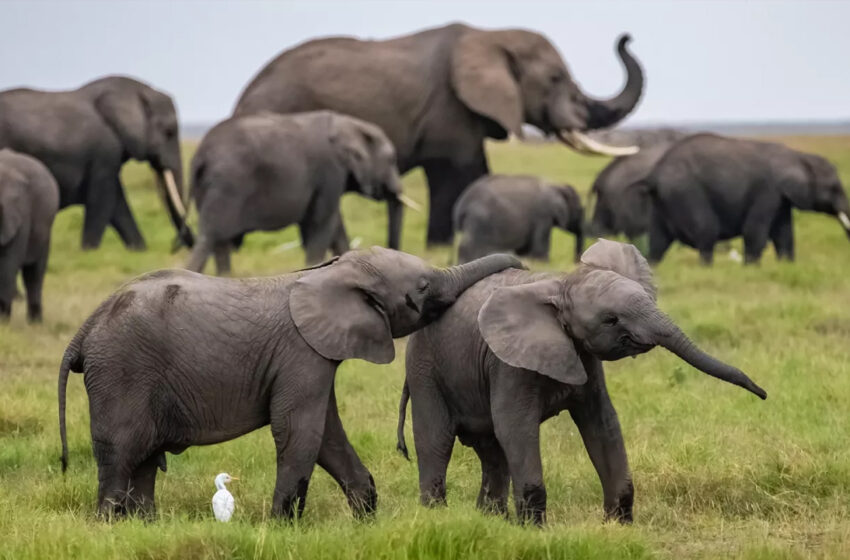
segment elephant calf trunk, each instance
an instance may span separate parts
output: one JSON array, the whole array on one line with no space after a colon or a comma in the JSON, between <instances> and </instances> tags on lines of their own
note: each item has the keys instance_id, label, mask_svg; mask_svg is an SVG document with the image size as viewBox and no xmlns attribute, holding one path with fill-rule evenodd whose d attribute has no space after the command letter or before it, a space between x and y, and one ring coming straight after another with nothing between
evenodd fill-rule
<instances>
[{"instance_id":1,"label":"elephant calf trunk","mask_svg":"<svg viewBox=\"0 0 850 560\"><path fill-rule=\"evenodd\" d=\"M472 285L492 274L496 273L509 268L525 269L521 261L512 255L504 254L492 254L470 262L445 269L443 278L446 283L444 293L455 298Z\"/></svg>"}]
</instances>

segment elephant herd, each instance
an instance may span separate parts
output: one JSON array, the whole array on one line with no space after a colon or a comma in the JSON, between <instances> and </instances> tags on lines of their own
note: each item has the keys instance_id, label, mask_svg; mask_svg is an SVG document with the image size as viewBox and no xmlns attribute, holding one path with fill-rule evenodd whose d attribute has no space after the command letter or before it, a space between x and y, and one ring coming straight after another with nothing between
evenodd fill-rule
<instances>
[{"instance_id":1,"label":"elephant herd","mask_svg":"<svg viewBox=\"0 0 850 560\"><path fill-rule=\"evenodd\" d=\"M41 291L53 218L61 207L84 204L83 248L96 249L110 224L130 250L146 247L126 199L118 171L129 158L150 163L180 245L192 248L186 270L153 272L125 284L92 313L66 348L58 379L63 471L68 462L64 399L70 372L84 373L90 409L93 450L98 469L98 510L105 516L153 513L156 470L166 471L166 453L227 441L269 424L278 454L272 514L288 518L301 514L315 464L332 474L357 516L373 512L378 502L375 481L349 442L339 415L334 388L335 369L347 358L387 364L395 358L394 338L409 336L398 428L398 448L407 456L403 427L410 400L422 503L445 503L446 471L455 438L475 449L483 467L479 508L505 514L511 482L519 519L543 524L547 501L540 456L539 424L566 409L571 413L603 486L605 516L624 522L632 520L633 487L619 424L606 389L602 362L638 355L660 345L703 372L766 398L766 392L739 370L704 353L657 307L649 263L634 246L601 239L584 250L584 236L623 233L632 238L649 233L649 261L659 261L674 239L693 247L709 263L715 242L743 234L747 261L756 261L769 240L781 257L793 259L792 207L835 214L850 235L850 208L834 167L824 159L773 144L696 134L642 150L606 145L587 132L615 125L634 109L643 91L644 74L623 35L615 46L627 76L622 92L607 100L593 99L578 88L556 48L541 34L523 30L486 31L456 24L379 42L340 37L308 41L275 57L244 89L231 116L206 133L194 157L185 189L175 104L168 95L128 77L105 77L73 91L8 90L0 93L0 314L9 316L18 269L23 271L30 320L41 318ZM484 140L523 136L523 124L532 125L578 152L617 156L592 186L596 201L590 221L575 188L526 175L489 175ZM219 275L229 275L231 254L251 231L279 229L297 223L309 268L276 277L238 280L200 275L211 256ZM422 166L429 188L428 243L445 244L460 232L458 265L441 270L399 250L405 196L399 175ZM339 202L346 191L388 203L387 248L351 252ZM574 233L577 269L569 274L532 273L508 253L546 260L553 226ZM186 217L193 204L199 213L197 235L190 230Z\"/></svg>"}]
</instances>

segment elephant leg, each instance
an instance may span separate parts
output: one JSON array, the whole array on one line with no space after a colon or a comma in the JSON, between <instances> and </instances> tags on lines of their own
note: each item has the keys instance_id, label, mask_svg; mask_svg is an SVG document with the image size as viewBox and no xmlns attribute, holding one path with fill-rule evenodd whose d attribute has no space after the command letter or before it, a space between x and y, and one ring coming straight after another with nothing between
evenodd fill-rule
<instances>
[{"instance_id":1,"label":"elephant leg","mask_svg":"<svg viewBox=\"0 0 850 560\"><path fill-rule=\"evenodd\" d=\"M146 250L146 245L144 239L139 229L126 199L126 195L123 186L119 186L115 207L110 223L115 229L125 246L132 250Z\"/></svg>"},{"instance_id":2,"label":"elephant leg","mask_svg":"<svg viewBox=\"0 0 850 560\"><path fill-rule=\"evenodd\" d=\"M308 212L308 216L299 225L303 245L306 255L306 261L307 265L312 265L317 264L323 261L334 240L338 230L338 225L341 221L338 207L335 212L328 216L316 216Z\"/></svg>"},{"instance_id":3,"label":"elephant leg","mask_svg":"<svg viewBox=\"0 0 850 560\"><path fill-rule=\"evenodd\" d=\"M118 181L117 170L109 174L102 172L90 181L86 197L82 241L82 246L84 250L96 249L100 246L105 230L114 214L121 187Z\"/></svg>"},{"instance_id":4,"label":"elephant leg","mask_svg":"<svg viewBox=\"0 0 850 560\"><path fill-rule=\"evenodd\" d=\"M793 262L795 258L792 209L790 204L784 203L771 226L770 236L779 260L785 259Z\"/></svg>"},{"instance_id":5,"label":"elephant leg","mask_svg":"<svg viewBox=\"0 0 850 560\"><path fill-rule=\"evenodd\" d=\"M614 519L622 523L631 523L633 519L633 508L634 491L619 421L606 389L603 387L590 390L591 392L581 403L570 408L570 413L579 430L590 459L596 470L603 488L603 503L605 520Z\"/></svg>"},{"instance_id":6,"label":"elephant leg","mask_svg":"<svg viewBox=\"0 0 850 560\"><path fill-rule=\"evenodd\" d=\"M427 239L428 245L448 245L452 243L454 233L452 216L454 204L468 185L488 172L488 168L482 145L479 151L469 163L463 164L457 164L448 160L432 160L424 164L429 190L430 208Z\"/></svg>"},{"instance_id":7,"label":"elephant leg","mask_svg":"<svg viewBox=\"0 0 850 560\"><path fill-rule=\"evenodd\" d=\"M673 236L662 219L658 216L659 212L655 211L656 216L651 220L649 236L649 256L648 261L653 264L660 262L674 240Z\"/></svg>"},{"instance_id":8,"label":"elephant leg","mask_svg":"<svg viewBox=\"0 0 850 560\"><path fill-rule=\"evenodd\" d=\"M373 477L363 464L350 443L344 430L338 411L334 390L332 390L328 404L325 423L324 436L318 458L318 464L332 476L342 489L355 516L364 517L375 512L377 502L377 493Z\"/></svg>"},{"instance_id":9,"label":"elephant leg","mask_svg":"<svg viewBox=\"0 0 850 560\"><path fill-rule=\"evenodd\" d=\"M767 244L771 227L780 208L781 200L769 198L763 198L755 201L749 210L743 224L742 231L744 243L745 264L754 264L759 262L764 249Z\"/></svg>"},{"instance_id":10,"label":"elephant leg","mask_svg":"<svg viewBox=\"0 0 850 560\"><path fill-rule=\"evenodd\" d=\"M699 251L700 259L701 263L705 266L711 266L713 263L714 251L714 247L713 243L711 244L706 243L700 245Z\"/></svg>"},{"instance_id":11,"label":"elephant leg","mask_svg":"<svg viewBox=\"0 0 850 560\"><path fill-rule=\"evenodd\" d=\"M300 517L304 510L309 482L322 445L330 388L333 382L333 377L323 381L318 376L310 381L313 387L302 387L297 400L293 398L291 387L276 387L270 408L271 428L277 452L277 474L271 513L272 517L282 517L288 519ZM282 386L287 384L279 379L277 384Z\"/></svg>"},{"instance_id":12,"label":"elephant leg","mask_svg":"<svg viewBox=\"0 0 850 560\"><path fill-rule=\"evenodd\" d=\"M337 256L349 251L350 247L349 237L348 236L340 213L338 213L338 224L336 232L331 244L331 248L333 255Z\"/></svg>"},{"instance_id":13,"label":"elephant leg","mask_svg":"<svg viewBox=\"0 0 850 560\"><path fill-rule=\"evenodd\" d=\"M160 453L158 452L149 457L138 466L136 468L131 477L129 494L127 501L127 513L130 515L137 515L146 518L153 518L155 515L155 485Z\"/></svg>"},{"instance_id":14,"label":"elephant leg","mask_svg":"<svg viewBox=\"0 0 850 560\"><path fill-rule=\"evenodd\" d=\"M97 464L98 472L98 514L107 519L114 519L126 515L131 510L128 505L133 486L132 481L138 462L138 455L129 443L117 443L118 439L126 440L130 438L102 438L93 436L93 449Z\"/></svg>"},{"instance_id":15,"label":"elephant leg","mask_svg":"<svg viewBox=\"0 0 850 560\"><path fill-rule=\"evenodd\" d=\"M442 395L437 387L431 379L408 376L412 402L412 412L414 443L416 451L419 474L420 500L424 506L446 505L446 477L447 469L452 453L456 433L454 423Z\"/></svg>"},{"instance_id":16,"label":"elephant leg","mask_svg":"<svg viewBox=\"0 0 850 560\"><path fill-rule=\"evenodd\" d=\"M28 318L30 322L41 322L42 318L42 290L44 278L47 266L48 255L46 254L34 262L23 266L22 269L22 275L26 293L28 309Z\"/></svg>"},{"instance_id":17,"label":"elephant leg","mask_svg":"<svg viewBox=\"0 0 850 560\"><path fill-rule=\"evenodd\" d=\"M534 226L527 253L529 257L543 261L548 261L550 253L551 233L551 224L538 224Z\"/></svg>"},{"instance_id":18,"label":"elephant leg","mask_svg":"<svg viewBox=\"0 0 850 560\"><path fill-rule=\"evenodd\" d=\"M203 272L206 263L214 249L214 242L209 236L201 232L192 250L192 252L186 266L188 270L200 273Z\"/></svg>"},{"instance_id":19,"label":"elephant leg","mask_svg":"<svg viewBox=\"0 0 850 560\"><path fill-rule=\"evenodd\" d=\"M228 241L215 243L214 252L217 276L229 276L231 273L231 250L232 244Z\"/></svg>"},{"instance_id":20,"label":"elephant leg","mask_svg":"<svg viewBox=\"0 0 850 560\"><path fill-rule=\"evenodd\" d=\"M507 499L509 490L510 476L507 461L503 451L495 437L487 437L476 441L473 447L480 460L482 469L482 477L481 486L476 506L481 510L488 513L495 513L503 516L507 516Z\"/></svg>"},{"instance_id":21,"label":"elephant leg","mask_svg":"<svg viewBox=\"0 0 850 560\"><path fill-rule=\"evenodd\" d=\"M0 321L4 322L10 319L11 313L12 303L17 290L17 269L13 266L8 254L3 254L6 250L0 247Z\"/></svg>"}]
</instances>

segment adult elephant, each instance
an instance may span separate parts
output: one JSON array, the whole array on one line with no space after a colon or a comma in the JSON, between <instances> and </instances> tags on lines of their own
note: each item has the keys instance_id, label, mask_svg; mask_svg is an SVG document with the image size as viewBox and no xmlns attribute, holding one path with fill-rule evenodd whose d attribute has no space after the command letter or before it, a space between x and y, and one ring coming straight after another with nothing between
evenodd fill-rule
<instances>
[{"instance_id":1,"label":"adult elephant","mask_svg":"<svg viewBox=\"0 0 850 560\"><path fill-rule=\"evenodd\" d=\"M525 30L479 30L458 23L388 40L366 41L350 38L328 38L307 42L281 54L262 69L242 93L234 112L238 115L267 111L286 113L329 108L379 125L395 144L402 174L415 167L424 166L430 192L428 243L450 243L452 239L452 207L466 186L489 171L484 149L484 138L505 139L510 132L521 137L523 122L533 125L579 151L622 155L635 152L634 148L616 148L595 142L582 132L612 125L625 117L637 104L643 87L643 74L638 63L628 50L629 35L619 37L617 52L628 74L624 89L612 99L600 100L585 95L573 80L557 50L543 35Z\"/></svg>"},{"instance_id":2,"label":"adult elephant","mask_svg":"<svg viewBox=\"0 0 850 560\"><path fill-rule=\"evenodd\" d=\"M779 259L794 260L792 208L835 215L850 238L850 204L835 167L823 157L793 150L781 144L723 137L711 134L697 134L680 141L663 156L646 180L653 197L649 258L653 262L660 261L673 241L677 240L698 250L703 264L712 264L714 244L743 235L746 264L758 261L768 241L772 241Z\"/></svg>"},{"instance_id":3,"label":"adult elephant","mask_svg":"<svg viewBox=\"0 0 850 560\"><path fill-rule=\"evenodd\" d=\"M75 204L85 205L82 245L84 249L98 248L107 225L113 226L126 246L138 250L145 249L145 242L131 213L119 175L122 166L129 158L148 162L154 169L172 221L184 243L192 244L191 234L184 223L185 212L182 200L182 169L176 109L170 96L128 77L111 76L96 80L76 90L51 92L24 88L0 91L0 148L7 147L41 160L56 178L60 191L60 209Z\"/></svg>"}]
</instances>

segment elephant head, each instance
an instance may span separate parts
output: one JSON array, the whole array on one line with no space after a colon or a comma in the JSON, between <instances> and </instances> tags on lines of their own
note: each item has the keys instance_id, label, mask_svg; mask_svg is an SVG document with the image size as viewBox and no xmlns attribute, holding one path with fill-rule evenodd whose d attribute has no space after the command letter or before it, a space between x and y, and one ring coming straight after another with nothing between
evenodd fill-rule
<instances>
[{"instance_id":1,"label":"elephant head","mask_svg":"<svg viewBox=\"0 0 850 560\"><path fill-rule=\"evenodd\" d=\"M415 256L388 249L374 247L367 251L352 251L327 264L308 271L297 281L290 294L289 305L296 328L307 343L322 356L332 360L363 359L376 363L390 363L395 355L392 339L405 336L433 321L455 301L463 291L486 276L510 267L523 267L516 258L508 255L492 255L461 265L443 269L435 268Z\"/></svg>"},{"instance_id":2,"label":"elephant head","mask_svg":"<svg viewBox=\"0 0 850 560\"><path fill-rule=\"evenodd\" d=\"M780 189L796 208L826 213L838 218L848 237L850 237L850 204L835 167L823 157L811 154L800 154L801 166L785 176L780 182Z\"/></svg>"},{"instance_id":3,"label":"elephant head","mask_svg":"<svg viewBox=\"0 0 850 560\"><path fill-rule=\"evenodd\" d=\"M171 219L182 242L190 247L193 242L192 235L185 222L186 212L183 190L183 174L177 115L172 99L167 95L133 79L122 77L107 77L88 84L82 89L90 93L95 108L117 137L123 148L125 158L148 162L156 174L157 182Z\"/></svg>"},{"instance_id":4,"label":"elephant head","mask_svg":"<svg viewBox=\"0 0 850 560\"><path fill-rule=\"evenodd\" d=\"M767 393L738 369L721 362L697 348L671 320L657 308L649 265L634 246L600 239L581 256L582 268L566 278L550 278L516 286L499 288L489 297L480 311L478 321L482 336L497 357L512 366L530 370L567 384L583 384L588 379L579 354L582 350L603 360L615 360L644 353L657 346L662 346L703 372L746 389L764 399Z\"/></svg>"},{"instance_id":5,"label":"elephant head","mask_svg":"<svg viewBox=\"0 0 850 560\"><path fill-rule=\"evenodd\" d=\"M386 200L388 207L389 232L388 247L395 249L399 249L402 218L402 205L407 200L402 193L402 185L397 166L395 149L392 143L382 130L376 125L354 118L337 114L331 114L331 124L330 141L341 164L349 173L348 190L356 191L377 201Z\"/></svg>"},{"instance_id":6,"label":"elephant head","mask_svg":"<svg viewBox=\"0 0 850 560\"><path fill-rule=\"evenodd\" d=\"M574 234L576 238L575 260L577 263L583 249L584 241L583 233L584 211L579 195L571 185L554 185L546 189L546 202L548 209L552 212L554 226Z\"/></svg>"},{"instance_id":7,"label":"elephant head","mask_svg":"<svg viewBox=\"0 0 850 560\"><path fill-rule=\"evenodd\" d=\"M552 44L543 35L523 30L482 31L470 29L460 37L452 54L452 86L461 101L473 112L485 117L489 136L504 139L509 132L522 137L521 127L524 122L534 125L547 134L553 134L570 147L580 152L613 155L626 155L637 152L637 148L607 146L588 137L583 131L609 127L621 120L636 106L643 88L643 74L639 64L626 47L631 38L625 34L618 39L617 52L627 72L627 84L617 96L606 100L595 99L583 93L573 80L564 62Z\"/></svg>"}]
</instances>

